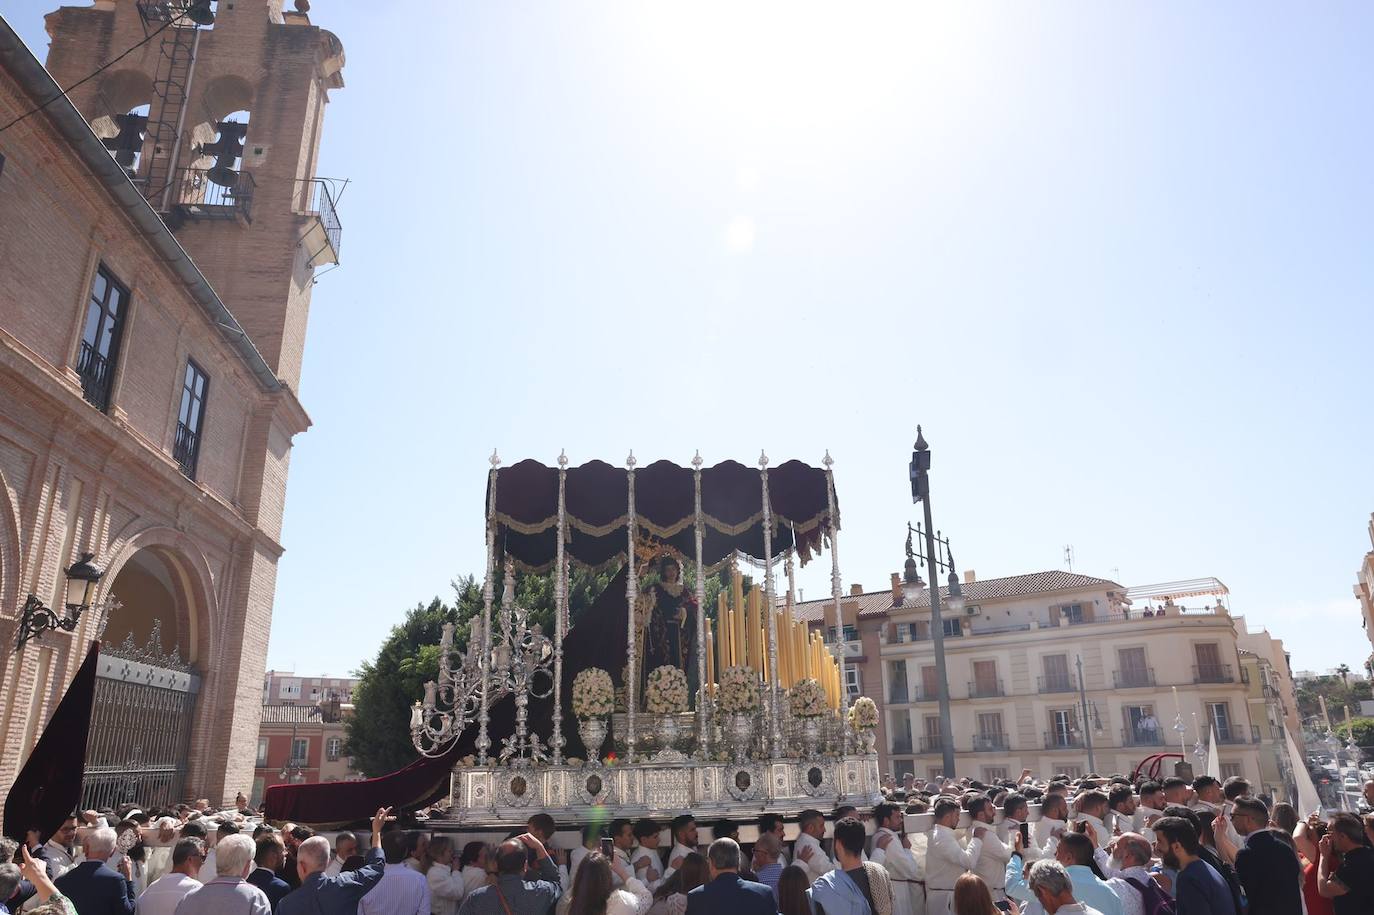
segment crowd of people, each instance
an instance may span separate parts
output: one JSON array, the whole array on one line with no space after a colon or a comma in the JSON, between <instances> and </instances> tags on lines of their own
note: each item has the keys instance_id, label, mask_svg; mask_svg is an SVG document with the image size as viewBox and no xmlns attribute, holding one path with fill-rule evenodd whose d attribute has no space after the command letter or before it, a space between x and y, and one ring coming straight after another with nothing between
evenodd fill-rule
<instances>
[{"instance_id":1,"label":"crowd of people","mask_svg":"<svg viewBox=\"0 0 1374 915\"><path fill-rule=\"evenodd\" d=\"M369 834L317 835L306 826L263 824L241 796L233 809L215 812L205 803L146 813L133 807L73 815L52 836L30 832L0 863L0 911L66 915L731 915L1339 915L1374 914L1374 815L1299 816L1291 805L1253 794L1244 778L1132 781L1122 776L1036 779L1026 772L1018 780L989 785L967 779L928 784L909 776L872 809L805 810L793 821L768 813L751 823L702 823L685 813L667 822L618 818L585 827L575 848L558 848L556 821L540 812L499 845L478 841L456 844L449 835L399 825L388 808L376 811ZM748 825L751 841L741 843L741 825Z\"/></svg>"}]
</instances>

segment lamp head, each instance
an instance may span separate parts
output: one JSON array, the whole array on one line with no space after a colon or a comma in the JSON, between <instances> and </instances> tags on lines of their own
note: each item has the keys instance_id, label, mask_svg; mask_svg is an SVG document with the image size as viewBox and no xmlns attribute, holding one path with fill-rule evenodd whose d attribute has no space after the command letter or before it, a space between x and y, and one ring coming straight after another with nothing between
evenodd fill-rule
<instances>
[{"instance_id":1,"label":"lamp head","mask_svg":"<svg viewBox=\"0 0 1374 915\"><path fill-rule=\"evenodd\" d=\"M67 570L66 605L73 607L88 608L93 600L95 589L104 574L91 563L95 554L87 552L81 554L81 558Z\"/></svg>"}]
</instances>

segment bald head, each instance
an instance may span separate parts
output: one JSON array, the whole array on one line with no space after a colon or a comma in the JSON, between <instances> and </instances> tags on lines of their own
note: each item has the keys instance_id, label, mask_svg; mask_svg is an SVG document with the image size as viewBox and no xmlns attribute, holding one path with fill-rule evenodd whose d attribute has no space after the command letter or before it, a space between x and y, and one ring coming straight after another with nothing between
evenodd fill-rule
<instances>
[{"instance_id":1,"label":"bald head","mask_svg":"<svg viewBox=\"0 0 1374 915\"><path fill-rule=\"evenodd\" d=\"M512 874L523 874L526 868L527 860L526 845L520 841L513 838L504 842L499 846L497 856L497 867L499 875Z\"/></svg>"},{"instance_id":2,"label":"bald head","mask_svg":"<svg viewBox=\"0 0 1374 915\"><path fill-rule=\"evenodd\" d=\"M313 836L303 841L298 847L296 853L300 875L302 879L314 873L322 871L326 868L332 853L328 839L322 836Z\"/></svg>"},{"instance_id":3,"label":"bald head","mask_svg":"<svg viewBox=\"0 0 1374 915\"><path fill-rule=\"evenodd\" d=\"M1113 855L1120 863L1121 867L1148 866L1152 856L1152 844L1140 834L1128 832L1117 837L1113 846Z\"/></svg>"}]
</instances>

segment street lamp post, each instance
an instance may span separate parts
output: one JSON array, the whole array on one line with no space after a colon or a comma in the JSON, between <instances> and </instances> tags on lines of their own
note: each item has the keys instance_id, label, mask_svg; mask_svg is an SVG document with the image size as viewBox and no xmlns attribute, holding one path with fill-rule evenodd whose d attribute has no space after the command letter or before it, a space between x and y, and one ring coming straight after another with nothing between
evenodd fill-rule
<instances>
[{"instance_id":1,"label":"street lamp post","mask_svg":"<svg viewBox=\"0 0 1374 915\"><path fill-rule=\"evenodd\" d=\"M20 651L29 640L40 637L45 631L59 629L70 633L76 629L84 612L91 610L96 588L104 573L91 564L95 554L87 552L82 554L80 559L66 570L65 604L66 616L59 616L34 594L29 594L21 613L15 652Z\"/></svg>"},{"instance_id":2,"label":"street lamp post","mask_svg":"<svg viewBox=\"0 0 1374 915\"><path fill-rule=\"evenodd\" d=\"M1076 665L1081 708L1081 725L1085 740L1089 771L1095 774L1097 770L1095 763L1094 749L1092 739L1092 723L1090 715L1083 674L1083 663L1080 655L1076 655Z\"/></svg>"},{"instance_id":3,"label":"street lamp post","mask_svg":"<svg viewBox=\"0 0 1374 915\"><path fill-rule=\"evenodd\" d=\"M950 704L938 581L939 561L936 551L936 533L933 527L930 499L929 474L931 455L919 424L910 467L910 478L913 501L922 503L924 512L924 534L927 569L930 581L931 631L936 668L937 692L941 734L942 763L944 778L956 777ZM949 570L949 602L951 611L958 612L964 607L961 589L945 540ZM904 592L919 592L920 584L909 530Z\"/></svg>"}]
</instances>

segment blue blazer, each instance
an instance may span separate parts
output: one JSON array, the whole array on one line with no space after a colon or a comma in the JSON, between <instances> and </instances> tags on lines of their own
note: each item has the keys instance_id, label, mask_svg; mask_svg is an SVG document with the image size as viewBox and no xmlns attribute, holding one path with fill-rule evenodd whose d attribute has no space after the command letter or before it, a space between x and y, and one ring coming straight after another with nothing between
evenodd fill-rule
<instances>
[{"instance_id":1,"label":"blue blazer","mask_svg":"<svg viewBox=\"0 0 1374 915\"><path fill-rule=\"evenodd\" d=\"M732 915L776 915L778 909L772 891L767 885L741 879L736 873L722 873L711 882L690 891L687 896L686 915L721 915L726 912Z\"/></svg>"},{"instance_id":2,"label":"blue blazer","mask_svg":"<svg viewBox=\"0 0 1374 915\"><path fill-rule=\"evenodd\" d=\"M385 863L383 853L379 847L367 851L365 865L355 871L341 873L333 877L326 877L322 871L312 874L304 880L300 886L281 899L276 908L277 915L356 915L360 899L382 879Z\"/></svg>"},{"instance_id":3,"label":"blue blazer","mask_svg":"<svg viewBox=\"0 0 1374 915\"><path fill-rule=\"evenodd\" d=\"M132 883L101 861L88 860L76 865L55 881L56 889L69 899L80 915L132 915L135 909L135 891Z\"/></svg>"},{"instance_id":4,"label":"blue blazer","mask_svg":"<svg viewBox=\"0 0 1374 915\"><path fill-rule=\"evenodd\" d=\"M261 889L267 897L275 913L280 899L290 892L292 888L287 882L277 876L272 870L256 865L254 869L246 878L246 882Z\"/></svg>"}]
</instances>

